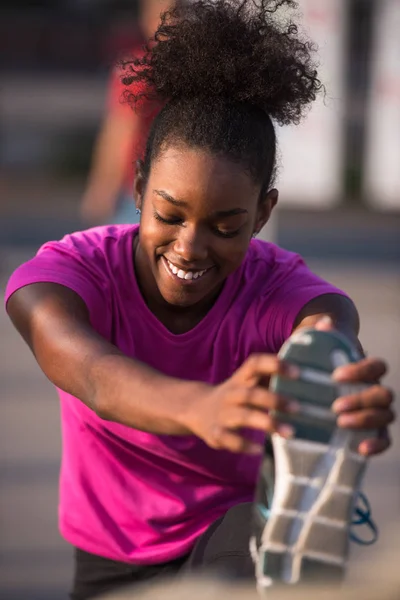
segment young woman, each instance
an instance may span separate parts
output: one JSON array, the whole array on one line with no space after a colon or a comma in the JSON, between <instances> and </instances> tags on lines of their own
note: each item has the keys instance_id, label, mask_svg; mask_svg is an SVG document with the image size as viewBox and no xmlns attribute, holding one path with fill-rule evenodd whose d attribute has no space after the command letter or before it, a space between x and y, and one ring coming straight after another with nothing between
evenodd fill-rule
<instances>
[{"instance_id":1,"label":"young woman","mask_svg":"<svg viewBox=\"0 0 400 600\"><path fill-rule=\"evenodd\" d=\"M135 196L141 215L140 226L109 226L83 231L44 245L33 259L19 267L9 281L6 296L7 310L14 324L33 351L42 370L57 387L61 401L63 441L60 493L60 530L77 551L73 598L82 600L118 586L178 571L185 564L232 568L238 574L250 574L248 503L253 499L264 436L276 431L287 437L291 432L272 418L269 410L294 411L297 405L268 391L266 383L273 373L295 374L275 357L284 341L298 328L313 325L328 315L335 326L355 342L359 327L357 310L344 293L312 274L299 256L252 238L262 229L279 197L273 185L277 150L273 119L283 124L296 123L321 88L313 63L312 48L278 10L294 6L291 0L264 0L256 5L250 0L196 0L166 15L145 58L125 65L129 99L139 107L143 96L164 104L152 127L143 161L136 167ZM367 359L335 373L339 379L377 383L372 388L336 401L339 426L380 431L360 445L359 451L368 455L384 451L389 444L386 428L393 418L390 391L378 383L387 368L381 360Z\"/></svg>"}]
</instances>

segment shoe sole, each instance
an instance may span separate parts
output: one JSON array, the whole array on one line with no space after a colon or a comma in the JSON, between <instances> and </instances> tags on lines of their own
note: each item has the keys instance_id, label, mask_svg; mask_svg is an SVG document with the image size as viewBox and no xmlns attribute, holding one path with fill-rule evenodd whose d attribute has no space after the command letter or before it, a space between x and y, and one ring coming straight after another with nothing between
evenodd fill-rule
<instances>
[{"instance_id":1,"label":"shoe sole","mask_svg":"<svg viewBox=\"0 0 400 600\"><path fill-rule=\"evenodd\" d=\"M274 377L269 387L280 394L297 399L301 406L301 413L291 416L279 414L280 420L292 424L296 435L289 440L275 434L264 458L256 499L255 526L259 533L251 538L251 551L256 563L256 574L259 587L265 588L278 581L288 584L334 581L342 581L348 558L351 519L367 463L367 459L356 452L360 441L366 438L366 432L340 429L336 427L336 418L330 407L336 398L354 392L355 386L332 384L331 373L336 367L360 360L360 354L338 333L303 330L293 336L281 349L280 357L299 366L301 370L301 378L297 381ZM265 506L271 506L266 513Z\"/></svg>"}]
</instances>

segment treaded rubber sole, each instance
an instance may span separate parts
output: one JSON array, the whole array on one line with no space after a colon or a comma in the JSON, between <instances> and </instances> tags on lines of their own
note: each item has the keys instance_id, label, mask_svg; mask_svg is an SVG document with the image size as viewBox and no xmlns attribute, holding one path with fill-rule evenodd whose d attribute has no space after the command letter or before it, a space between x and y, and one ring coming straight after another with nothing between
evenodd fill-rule
<instances>
[{"instance_id":1,"label":"treaded rubber sole","mask_svg":"<svg viewBox=\"0 0 400 600\"><path fill-rule=\"evenodd\" d=\"M351 520L367 462L366 458L357 453L358 445L369 433L337 428L335 415L331 410L331 405L337 397L354 392L354 386L338 386L331 381L331 372L339 366L361 358L342 336L329 332L303 330L287 342L280 353L281 358L300 366L302 373L299 381L287 380L277 376L271 383L271 388L279 393L296 398L303 408L298 415L287 416L279 415L280 419L290 423L295 429L295 438L285 439L276 434L272 436L272 443L266 453L261 470L254 515L254 534L251 539L251 552L256 564L256 575L259 588L266 588L276 582L291 584L336 581L343 579L348 558Z\"/></svg>"}]
</instances>

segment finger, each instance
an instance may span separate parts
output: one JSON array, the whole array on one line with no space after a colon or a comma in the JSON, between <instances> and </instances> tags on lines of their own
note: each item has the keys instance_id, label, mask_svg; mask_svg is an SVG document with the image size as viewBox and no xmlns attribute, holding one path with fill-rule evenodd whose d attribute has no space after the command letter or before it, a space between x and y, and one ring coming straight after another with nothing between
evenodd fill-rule
<instances>
[{"instance_id":1,"label":"finger","mask_svg":"<svg viewBox=\"0 0 400 600\"><path fill-rule=\"evenodd\" d=\"M235 409L231 410L224 423L227 429L232 430L245 428L262 431L271 434L276 432L283 436L288 438L293 436L294 432L292 427L279 421L271 415L259 410L255 410L242 407L236 407Z\"/></svg>"},{"instance_id":2,"label":"finger","mask_svg":"<svg viewBox=\"0 0 400 600\"><path fill-rule=\"evenodd\" d=\"M256 387L241 394L239 400L239 404L250 406L254 408L293 414L300 412L300 404L295 400L258 387Z\"/></svg>"},{"instance_id":3,"label":"finger","mask_svg":"<svg viewBox=\"0 0 400 600\"><path fill-rule=\"evenodd\" d=\"M342 413L337 420L338 427L349 429L379 429L384 428L394 421L394 414L392 410L388 409L364 409L366 410L357 411L350 413Z\"/></svg>"},{"instance_id":4,"label":"finger","mask_svg":"<svg viewBox=\"0 0 400 600\"><path fill-rule=\"evenodd\" d=\"M259 454L263 452L264 446L251 441L245 438L235 431L227 429L221 429L218 436L218 440L214 440L212 444L211 444L214 448L227 450L231 452L251 454ZM289 426L281 425L276 432L283 437L288 438L293 436L293 429Z\"/></svg>"},{"instance_id":5,"label":"finger","mask_svg":"<svg viewBox=\"0 0 400 600\"><path fill-rule=\"evenodd\" d=\"M231 408L223 420L224 425L227 429L232 430L243 428L248 428L265 432L270 432L275 430L275 424L273 418L264 411L251 409L251 408L238 406Z\"/></svg>"},{"instance_id":6,"label":"finger","mask_svg":"<svg viewBox=\"0 0 400 600\"><path fill-rule=\"evenodd\" d=\"M334 323L331 317L327 315L324 315L315 325L315 329L322 331L331 331L335 329Z\"/></svg>"},{"instance_id":7,"label":"finger","mask_svg":"<svg viewBox=\"0 0 400 600\"><path fill-rule=\"evenodd\" d=\"M213 448L224 450L227 450L234 453L257 454L261 454L263 451L263 445L256 443L244 438L238 433L224 429L220 429L210 444Z\"/></svg>"},{"instance_id":8,"label":"finger","mask_svg":"<svg viewBox=\"0 0 400 600\"><path fill-rule=\"evenodd\" d=\"M378 437L365 440L361 442L358 448L358 452L363 455L368 456L379 454L387 450L391 446L391 441L388 430L384 429L379 433Z\"/></svg>"},{"instance_id":9,"label":"finger","mask_svg":"<svg viewBox=\"0 0 400 600\"><path fill-rule=\"evenodd\" d=\"M339 367L334 371L332 376L335 381L340 382L369 382L373 383L377 381L387 373L387 366L385 362L379 359L367 358L359 362L346 365Z\"/></svg>"},{"instance_id":10,"label":"finger","mask_svg":"<svg viewBox=\"0 0 400 600\"><path fill-rule=\"evenodd\" d=\"M347 412L369 408L389 408L393 402L394 396L392 391L386 387L378 385L374 385L356 393L338 398L333 404L332 407L333 411L338 414L340 413Z\"/></svg>"},{"instance_id":11,"label":"finger","mask_svg":"<svg viewBox=\"0 0 400 600\"><path fill-rule=\"evenodd\" d=\"M260 354L252 354L245 362L232 378L233 381L249 385L256 385L261 378L268 378L275 374L280 374L292 378L297 378L301 372L297 366L288 364L280 360L276 355Z\"/></svg>"},{"instance_id":12,"label":"finger","mask_svg":"<svg viewBox=\"0 0 400 600\"><path fill-rule=\"evenodd\" d=\"M280 362L277 356L265 354L253 354L245 361L232 378L235 382L246 383L256 381L260 376L269 377L273 374L278 372L280 367Z\"/></svg>"}]
</instances>

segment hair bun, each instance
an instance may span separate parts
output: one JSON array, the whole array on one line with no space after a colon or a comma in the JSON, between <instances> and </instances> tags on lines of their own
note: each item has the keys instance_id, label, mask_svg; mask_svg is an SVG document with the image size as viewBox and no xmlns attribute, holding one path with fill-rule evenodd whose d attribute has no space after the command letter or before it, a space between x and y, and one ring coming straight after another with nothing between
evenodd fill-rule
<instances>
[{"instance_id":1,"label":"hair bun","mask_svg":"<svg viewBox=\"0 0 400 600\"><path fill-rule=\"evenodd\" d=\"M205 103L213 97L221 97L233 102L247 103L263 110L280 124L298 123L306 107L314 100L321 87L314 60L314 46L307 38L300 34L297 26L291 18L298 3L291 0L195 0L177 6L164 14L160 25L143 58L122 61L124 72L122 79L127 88L126 97L131 104L137 104L143 97L167 101L171 99L203 98Z\"/></svg>"}]
</instances>

